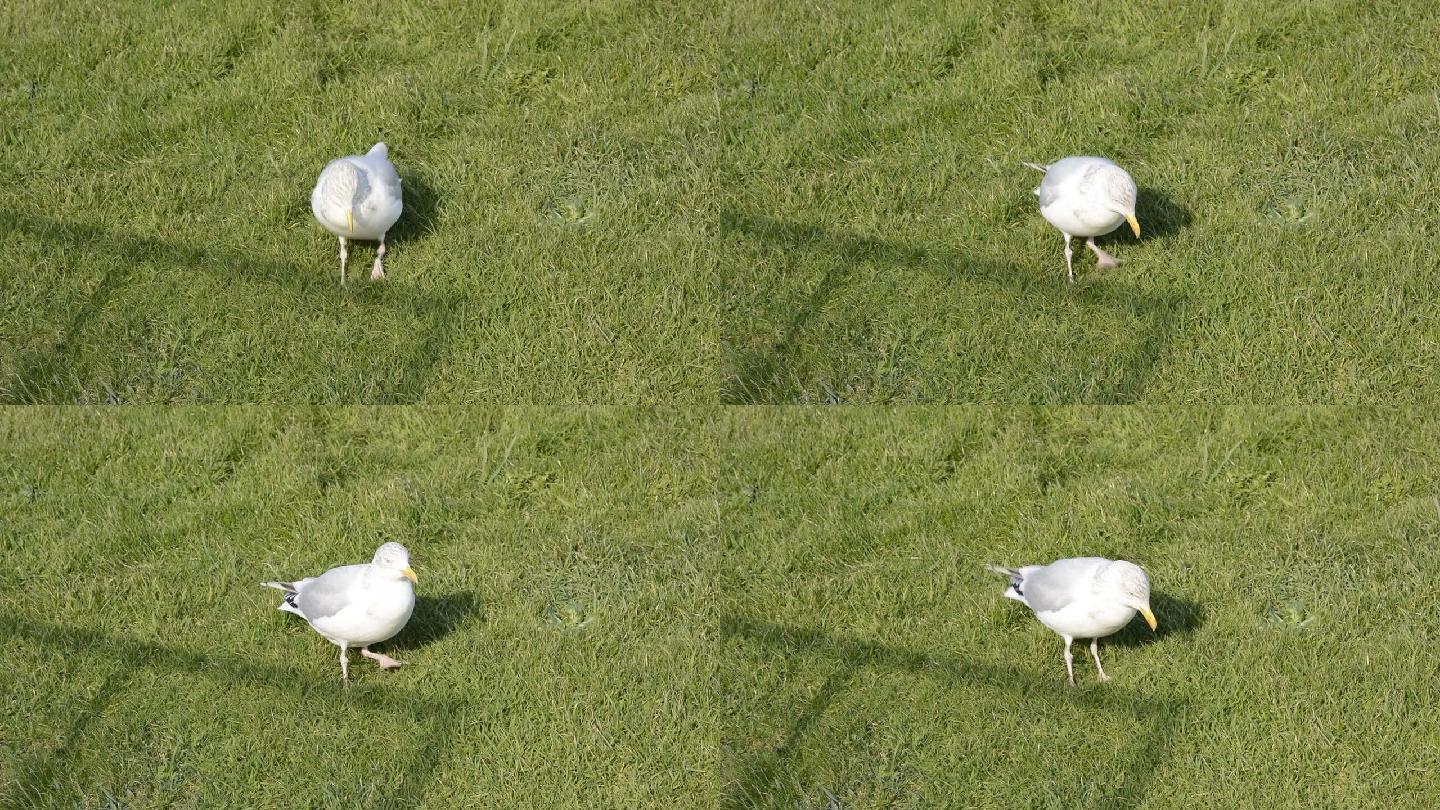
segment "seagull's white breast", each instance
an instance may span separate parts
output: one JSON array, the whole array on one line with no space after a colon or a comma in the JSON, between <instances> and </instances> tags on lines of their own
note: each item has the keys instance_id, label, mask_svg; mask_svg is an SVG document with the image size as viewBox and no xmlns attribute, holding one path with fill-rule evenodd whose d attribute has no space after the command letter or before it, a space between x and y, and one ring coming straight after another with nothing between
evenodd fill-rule
<instances>
[{"instance_id":1,"label":"seagull's white breast","mask_svg":"<svg viewBox=\"0 0 1440 810\"><path fill-rule=\"evenodd\" d=\"M1082 198L1062 198L1051 205L1041 209L1042 216L1051 224L1058 229L1073 236L1090 237L1110 233L1125 221L1123 216L1109 209L1095 205Z\"/></svg>"},{"instance_id":2,"label":"seagull's white breast","mask_svg":"<svg viewBox=\"0 0 1440 810\"><path fill-rule=\"evenodd\" d=\"M335 614L310 621L311 627L334 643L361 646L378 643L394 636L406 625L413 611L415 600L413 586L408 580L382 582L365 582L352 589L346 606Z\"/></svg>"},{"instance_id":3,"label":"seagull's white breast","mask_svg":"<svg viewBox=\"0 0 1440 810\"><path fill-rule=\"evenodd\" d=\"M1036 617L1046 626L1059 634L1080 638L1099 638L1118 632L1133 619L1137 611L1114 601L1090 598L1075 601L1058 610L1052 611L1036 611Z\"/></svg>"}]
</instances>

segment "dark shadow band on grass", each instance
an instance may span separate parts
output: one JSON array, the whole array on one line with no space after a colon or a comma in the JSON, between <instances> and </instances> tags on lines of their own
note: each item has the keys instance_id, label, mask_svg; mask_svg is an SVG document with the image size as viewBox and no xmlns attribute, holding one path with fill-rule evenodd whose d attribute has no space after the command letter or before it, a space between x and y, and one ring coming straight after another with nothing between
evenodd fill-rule
<instances>
[{"instance_id":1,"label":"dark shadow band on grass","mask_svg":"<svg viewBox=\"0 0 1440 810\"><path fill-rule=\"evenodd\" d=\"M386 391L374 404L408 403L420 400L436 361L453 339L459 307L458 300L427 294L406 284L361 282L344 289L338 286L333 255L302 264L258 257L232 250L209 250L189 247L154 237L37 217L0 212L0 233L19 233L53 242L74 253L109 254L118 260L79 307L51 345L24 358L12 379L0 380L0 404L30 404L55 401L54 388L63 387L80 336L109 304L112 297L130 281L132 263L140 256L147 262L159 261L181 273L205 272L225 281L260 288L260 295L279 287L319 303L342 302L344 306L366 309L406 311L423 325L416 329L416 348Z\"/></svg>"},{"instance_id":2,"label":"dark shadow band on grass","mask_svg":"<svg viewBox=\"0 0 1440 810\"><path fill-rule=\"evenodd\" d=\"M1112 281L1087 280L1071 285L1058 273L1038 275L1018 264L918 246L806 224L784 222L762 215L726 211L721 213L721 233L733 233L766 244L783 253L816 252L833 256L833 263L781 330L781 337L767 347L735 359L719 394L723 404L778 404L783 401L774 393L782 386L806 326L823 310L834 293L844 285L855 266L867 263L887 266L899 271L924 270L953 283L980 281L1048 300L1063 299L1128 313L1147 323L1116 379L1088 401L1093 404L1122 404L1140 399L1159 359L1167 347L1182 300L1136 292Z\"/></svg>"},{"instance_id":3,"label":"dark shadow band on grass","mask_svg":"<svg viewBox=\"0 0 1440 810\"><path fill-rule=\"evenodd\" d=\"M43 799L58 792L60 779L71 770L73 760L83 738L94 721L101 716L112 701L123 693L134 677L134 670L117 669L110 672L90 696L81 710L74 716L59 743L47 754L22 763L18 771L21 776L13 794L7 797L15 807L43 806Z\"/></svg>"},{"instance_id":4,"label":"dark shadow band on grass","mask_svg":"<svg viewBox=\"0 0 1440 810\"><path fill-rule=\"evenodd\" d=\"M303 712L308 702L343 703L358 710L408 714L423 731L418 732L413 756L383 806L415 806L421 800L458 727L465 702L445 700L384 684L367 683L361 688L342 689L337 679L316 683L311 673L263 664L225 653L199 653L148 640L67 627L49 622L10 617L0 618L0 640L45 645L71 656L95 656L113 660L113 668L70 725L58 747L19 764L20 781L13 795L0 798L19 805L55 793L57 779L65 774L84 734L144 668L235 684L258 684L283 693L288 711Z\"/></svg>"},{"instance_id":5,"label":"dark shadow band on grass","mask_svg":"<svg viewBox=\"0 0 1440 810\"><path fill-rule=\"evenodd\" d=\"M959 682L1026 695L1054 694L1066 688L1059 679L1043 677L1030 670L933 654L861 638L834 634L742 616L726 615L720 621L722 637L774 647L782 656L809 655L835 660L834 667L821 688L794 710L779 743L767 744L762 752L732 767L722 791L720 806L732 810L773 804L773 789L790 769L790 762L808 730L824 715L833 701L846 690L862 668L927 676L948 685ZM1071 701L1093 711L1125 711L1145 728L1131 740L1134 753L1121 782L1106 797L1106 805L1131 806L1142 803L1157 766L1172 745L1177 724L1170 721L1185 711L1185 703L1164 700L1111 683L1099 688L1068 691Z\"/></svg>"}]
</instances>

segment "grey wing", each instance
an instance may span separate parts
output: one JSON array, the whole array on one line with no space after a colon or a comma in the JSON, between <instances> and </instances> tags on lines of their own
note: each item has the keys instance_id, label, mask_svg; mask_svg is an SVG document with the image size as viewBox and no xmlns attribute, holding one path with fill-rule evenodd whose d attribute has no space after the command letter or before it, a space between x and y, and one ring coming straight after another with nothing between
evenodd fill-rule
<instances>
[{"instance_id":1,"label":"grey wing","mask_svg":"<svg viewBox=\"0 0 1440 810\"><path fill-rule=\"evenodd\" d=\"M377 187L394 196L400 196L402 187L398 174L392 165L387 163L375 169L372 174L373 181Z\"/></svg>"},{"instance_id":2,"label":"grey wing","mask_svg":"<svg viewBox=\"0 0 1440 810\"><path fill-rule=\"evenodd\" d=\"M398 196L401 192L401 180L393 163L382 157L378 160L367 157L360 159L369 175L372 183L380 189Z\"/></svg>"},{"instance_id":3,"label":"grey wing","mask_svg":"<svg viewBox=\"0 0 1440 810\"><path fill-rule=\"evenodd\" d=\"M312 581L302 586L295 601L307 620L312 621L332 616L344 609L350 602L349 593L356 583L362 578L366 565L361 564L338 567L331 569Z\"/></svg>"},{"instance_id":4,"label":"grey wing","mask_svg":"<svg viewBox=\"0 0 1440 810\"><path fill-rule=\"evenodd\" d=\"M1035 193L1039 198L1039 203L1042 208L1047 207L1056 201L1060 195L1060 185L1059 181L1053 178L1051 173L1047 173L1046 177L1042 181L1040 185L1035 189Z\"/></svg>"},{"instance_id":5,"label":"grey wing","mask_svg":"<svg viewBox=\"0 0 1440 810\"><path fill-rule=\"evenodd\" d=\"M1027 571L1021 586L1027 603L1036 611L1052 611L1062 609L1072 601L1078 585L1090 581L1101 566L1110 561L1101 558L1071 558L1057 561L1032 571Z\"/></svg>"}]
</instances>

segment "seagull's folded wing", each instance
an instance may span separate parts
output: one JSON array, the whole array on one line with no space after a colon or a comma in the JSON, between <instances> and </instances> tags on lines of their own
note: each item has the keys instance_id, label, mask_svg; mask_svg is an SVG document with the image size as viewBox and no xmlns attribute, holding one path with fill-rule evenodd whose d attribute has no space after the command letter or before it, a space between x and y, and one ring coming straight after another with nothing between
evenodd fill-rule
<instances>
[{"instance_id":1,"label":"seagull's folded wing","mask_svg":"<svg viewBox=\"0 0 1440 810\"><path fill-rule=\"evenodd\" d=\"M1078 595L1089 591L1091 583L1098 572L1109 561L1102 558L1072 558L1060 560L1026 574L1022 587L1027 602L1036 612L1061 610L1075 600Z\"/></svg>"},{"instance_id":2,"label":"seagull's folded wing","mask_svg":"<svg viewBox=\"0 0 1440 810\"><path fill-rule=\"evenodd\" d=\"M1060 183L1058 179L1052 179L1049 173L1035 190L1035 194L1039 197L1039 205L1043 208L1048 207L1059 199L1061 191Z\"/></svg>"},{"instance_id":3,"label":"seagull's folded wing","mask_svg":"<svg viewBox=\"0 0 1440 810\"><path fill-rule=\"evenodd\" d=\"M336 615L353 602L353 591L361 582L368 565L358 564L331 569L302 588L297 597L297 602L307 620L312 622Z\"/></svg>"}]
</instances>

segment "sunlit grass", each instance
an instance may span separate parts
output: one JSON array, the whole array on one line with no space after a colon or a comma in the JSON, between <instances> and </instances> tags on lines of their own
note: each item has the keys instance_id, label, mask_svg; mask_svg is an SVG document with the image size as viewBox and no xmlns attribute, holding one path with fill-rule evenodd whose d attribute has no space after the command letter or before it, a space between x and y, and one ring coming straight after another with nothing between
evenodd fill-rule
<instances>
[{"instance_id":1,"label":"sunlit grass","mask_svg":"<svg viewBox=\"0 0 1440 810\"><path fill-rule=\"evenodd\" d=\"M603 411L503 410L456 416L430 409L224 410L11 409L0 413L0 601L6 675L0 682L0 803L8 807L345 806L463 807L678 807L713 794L719 687L713 645L715 468L704 426L674 415ZM278 594L259 583L367 559L383 539L405 542L419 577L417 611L399 636L379 648L407 663L390 673L352 655L351 685L342 689L334 647L293 616L277 610Z\"/></svg>"},{"instance_id":2,"label":"sunlit grass","mask_svg":"<svg viewBox=\"0 0 1440 810\"><path fill-rule=\"evenodd\" d=\"M1422 4L1196 2L1163 8L1124 4L980 2L959 3L731 3L720 75L728 181L719 205L725 247L722 396L729 402L1370 402L1433 402L1440 393L1431 370L1440 344L1434 223L1440 218L1434 179L1440 175L1440 105L1435 92L1440 21ZM1077 255L1078 284L1066 285L1061 235L1040 217L1032 191L1040 177L1020 161L1046 162L1070 154L1105 154L1127 168L1140 185L1141 240L1120 232L1101 241L1124 265L1099 272L1087 250Z\"/></svg>"},{"instance_id":3,"label":"sunlit grass","mask_svg":"<svg viewBox=\"0 0 1440 810\"><path fill-rule=\"evenodd\" d=\"M59 402L245 401L321 403L447 401L574 403L689 401L715 396L716 332L714 215L702 183L716 163L712 38L705 15L685 4L609 2L482 3L382 8L351 4L59 4L22 1L0 9L7 50L0 72L7 122L0 142L0 235L6 246L0 293L0 400ZM325 162L384 140L401 173L407 208L388 242L388 283L338 286L337 242L311 218L308 194ZM375 244L356 243L350 259L363 272Z\"/></svg>"},{"instance_id":4,"label":"sunlit grass","mask_svg":"<svg viewBox=\"0 0 1440 810\"><path fill-rule=\"evenodd\" d=\"M1432 418L1334 410L1193 410L1177 416L1157 409L778 409L730 414L723 528L727 578L720 592L728 724L722 736L721 806L782 808L1388 806L1425 801L1437 784L1429 762L1438 746L1433 572L1440 570L1440 429ZM1067 687L1060 638L1003 595L1006 582L982 567L987 562L1023 564L1083 554L1136 560L1150 572L1159 633L1138 622L1100 644L1110 683L1098 683L1087 654L1076 657L1077 688Z\"/></svg>"}]
</instances>

